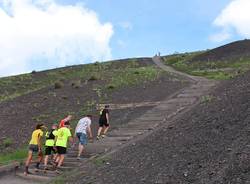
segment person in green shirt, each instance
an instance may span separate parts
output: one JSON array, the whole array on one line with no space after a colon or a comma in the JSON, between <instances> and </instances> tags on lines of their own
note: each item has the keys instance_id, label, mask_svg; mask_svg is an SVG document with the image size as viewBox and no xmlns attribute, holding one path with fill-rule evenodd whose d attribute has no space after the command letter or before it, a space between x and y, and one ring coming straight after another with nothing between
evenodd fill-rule
<instances>
[{"instance_id":1,"label":"person in green shirt","mask_svg":"<svg viewBox=\"0 0 250 184\"><path fill-rule=\"evenodd\" d=\"M67 149L68 139L71 142L73 142L72 134L71 133L69 127L70 129L70 126L69 122L65 122L65 123L64 127L62 127L58 130L56 140L56 145L58 156L56 160L56 166L55 164L56 169L62 166L65 156L66 152L67 154Z\"/></svg>"},{"instance_id":2,"label":"person in green shirt","mask_svg":"<svg viewBox=\"0 0 250 184\"><path fill-rule=\"evenodd\" d=\"M49 156L53 153L51 152L55 153L53 155L53 159L57 158L56 157L56 150L55 143L58 130L57 132L57 126L56 124L52 125L51 130L45 133L47 134L45 136L46 138L45 147L46 145L45 152L44 167L44 171L45 173L47 169L48 171L47 167Z\"/></svg>"}]
</instances>

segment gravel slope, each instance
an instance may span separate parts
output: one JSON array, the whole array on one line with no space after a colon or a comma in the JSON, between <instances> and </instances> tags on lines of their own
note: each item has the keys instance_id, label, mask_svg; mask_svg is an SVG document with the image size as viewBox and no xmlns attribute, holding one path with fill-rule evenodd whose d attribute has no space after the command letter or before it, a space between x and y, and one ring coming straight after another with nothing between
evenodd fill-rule
<instances>
[{"instance_id":1,"label":"gravel slope","mask_svg":"<svg viewBox=\"0 0 250 184\"><path fill-rule=\"evenodd\" d=\"M127 183L131 184L146 183L185 183L210 184L231 183L235 184L240 183L250 183L250 123L250 72L243 76L232 81L227 81L221 84L212 94L213 97L211 102L205 102L195 107L192 111L185 114L170 127L164 127L149 137L125 148L115 153L107 162L101 166L92 166L87 173L85 177L79 178L74 183Z\"/></svg>"}]
</instances>

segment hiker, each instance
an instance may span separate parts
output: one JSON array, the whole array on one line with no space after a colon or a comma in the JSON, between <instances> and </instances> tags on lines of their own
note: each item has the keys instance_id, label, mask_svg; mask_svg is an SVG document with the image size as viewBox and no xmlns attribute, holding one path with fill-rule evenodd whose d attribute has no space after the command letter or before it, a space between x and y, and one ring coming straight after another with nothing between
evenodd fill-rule
<instances>
[{"instance_id":1,"label":"hiker","mask_svg":"<svg viewBox=\"0 0 250 184\"><path fill-rule=\"evenodd\" d=\"M109 121L110 123L109 110L109 105L105 105L104 109L101 109L100 114L99 123L99 127L97 135L97 139L98 141L101 137L103 138L105 137L107 132L110 127ZM101 136L101 134L103 130L103 134Z\"/></svg>"},{"instance_id":2,"label":"hiker","mask_svg":"<svg viewBox=\"0 0 250 184\"><path fill-rule=\"evenodd\" d=\"M67 117L60 121L59 126L59 128L64 127L64 126L66 122L70 122L72 119L72 115L68 115Z\"/></svg>"},{"instance_id":3,"label":"hiker","mask_svg":"<svg viewBox=\"0 0 250 184\"><path fill-rule=\"evenodd\" d=\"M34 153L38 153L38 160L36 164L36 171L38 171L40 163L41 163L43 157L42 150L42 143L41 139L43 135L42 127L43 129L44 125L42 124L38 124L37 126L36 124L36 129L33 131L31 141L30 139L28 155L25 165L25 171L24 173L26 176L31 173L28 170L29 166L32 160L33 154Z\"/></svg>"},{"instance_id":4,"label":"hiker","mask_svg":"<svg viewBox=\"0 0 250 184\"><path fill-rule=\"evenodd\" d=\"M65 122L64 126L60 128L59 129L57 133L56 142L57 155L58 154L55 164L55 168L57 172L57 168L60 168L62 165L64 161L65 155L67 152L67 148L68 140L73 143L73 140L72 135L69 128L70 128L70 125L68 121L66 122Z\"/></svg>"},{"instance_id":5,"label":"hiker","mask_svg":"<svg viewBox=\"0 0 250 184\"><path fill-rule=\"evenodd\" d=\"M46 132L46 136L45 134L46 139L45 146L46 146L45 151L44 168L44 172L46 172L46 170L48 170L47 166L49 157L52 153L53 151L53 155L52 157L54 162L56 158L56 150L55 143L58 130L57 132L57 126L55 123L53 126L52 124L51 130Z\"/></svg>"},{"instance_id":6,"label":"hiker","mask_svg":"<svg viewBox=\"0 0 250 184\"><path fill-rule=\"evenodd\" d=\"M84 149L84 145L85 147L87 144L87 133L89 134L89 138L92 139L93 139L93 137L91 127L92 115L87 115L87 116L79 120L79 121L76 127L75 132L76 137L79 139L79 146L78 151L77 160L80 160L81 155Z\"/></svg>"}]
</instances>

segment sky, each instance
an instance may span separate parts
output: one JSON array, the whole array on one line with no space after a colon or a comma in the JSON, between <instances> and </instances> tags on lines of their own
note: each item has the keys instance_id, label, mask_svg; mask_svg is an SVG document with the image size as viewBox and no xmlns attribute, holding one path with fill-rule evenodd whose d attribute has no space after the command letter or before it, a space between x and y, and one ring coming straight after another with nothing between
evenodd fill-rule
<instances>
[{"instance_id":1,"label":"sky","mask_svg":"<svg viewBox=\"0 0 250 184\"><path fill-rule=\"evenodd\" d=\"M124 1L120 0L0 0L0 76L5 76L18 74L27 72L71 65L133 57L150 57L161 51L161 55L171 54L177 52L186 52L209 49L234 41L250 37L250 10L250 0L191 0L187 1L181 0L128 0Z\"/></svg>"}]
</instances>

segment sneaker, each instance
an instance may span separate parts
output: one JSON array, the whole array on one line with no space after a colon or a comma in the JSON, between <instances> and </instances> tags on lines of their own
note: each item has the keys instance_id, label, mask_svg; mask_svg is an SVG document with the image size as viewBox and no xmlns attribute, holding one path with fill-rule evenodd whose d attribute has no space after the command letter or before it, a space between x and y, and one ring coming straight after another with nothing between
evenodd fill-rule
<instances>
[{"instance_id":1,"label":"sneaker","mask_svg":"<svg viewBox=\"0 0 250 184\"><path fill-rule=\"evenodd\" d=\"M104 138L107 136L103 134L101 137Z\"/></svg>"},{"instance_id":2,"label":"sneaker","mask_svg":"<svg viewBox=\"0 0 250 184\"><path fill-rule=\"evenodd\" d=\"M101 137L99 136L98 135L96 139L99 140L100 140Z\"/></svg>"},{"instance_id":3,"label":"sneaker","mask_svg":"<svg viewBox=\"0 0 250 184\"><path fill-rule=\"evenodd\" d=\"M26 172L25 170L24 175L27 176L28 174L32 174L32 173L28 171Z\"/></svg>"},{"instance_id":4,"label":"sneaker","mask_svg":"<svg viewBox=\"0 0 250 184\"><path fill-rule=\"evenodd\" d=\"M77 160L81 160L81 157L79 156L78 155Z\"/></svg>"}]
</instances>

